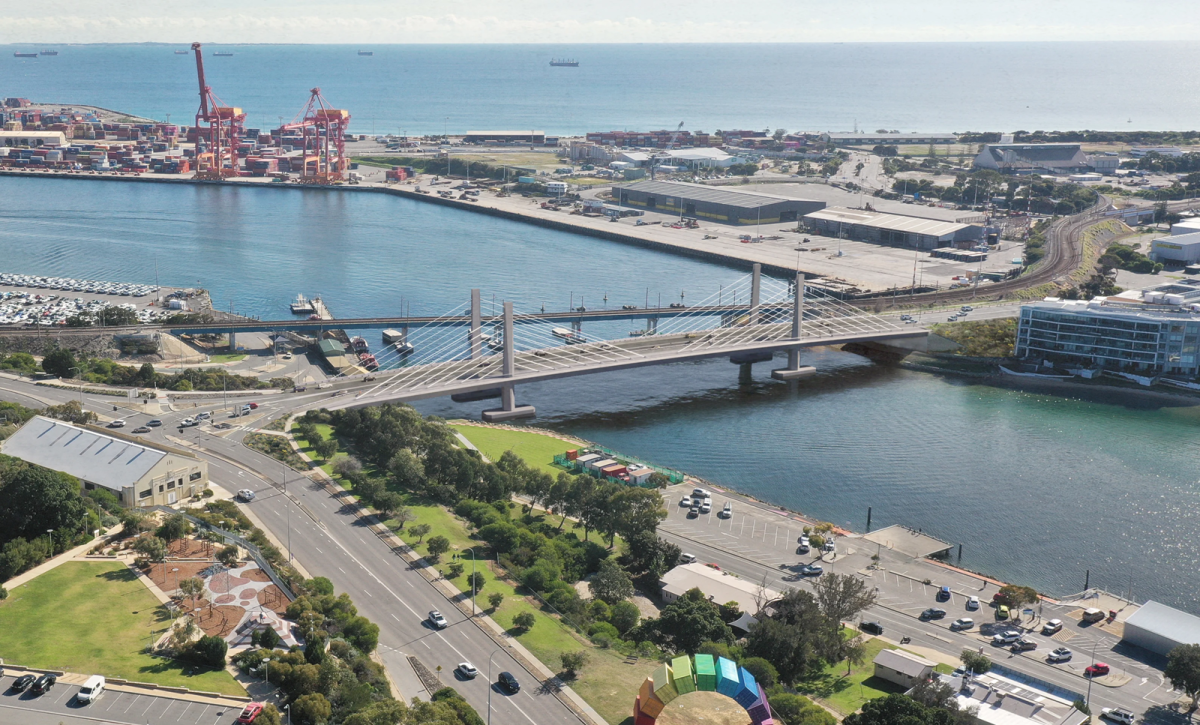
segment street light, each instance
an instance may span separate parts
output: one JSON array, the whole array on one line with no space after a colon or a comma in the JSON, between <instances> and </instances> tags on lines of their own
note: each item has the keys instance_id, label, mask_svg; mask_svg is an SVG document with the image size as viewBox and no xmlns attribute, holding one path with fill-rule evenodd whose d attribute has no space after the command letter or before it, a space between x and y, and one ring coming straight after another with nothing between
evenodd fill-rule
<instances>
[{"instance_id":1,"label":"street light","mask_svg":"<svg viewBox=\"0 0 1200 725\"><path fill-rule=\"evenodd\" d=\"M472 555L472 574L471 578L472 590L472 617L474 617L476 613L475 598L476 594L475 561L475 553L473 547L468 549Z\"/></svg>"},{"instance_id":2,"label":"street light","mask_svg":"<svg viewBox=\"0 0 1200 725\"><path fill-rule=\"evenodd\" d=\"M176 581L175 589L179 589L178 578L178 574L177 574L179 570L178 568L174 568L173 567L172 572L175 576L175 583Z\"/></svg>"},{"instance_id":3,"label":"street light","mask_svg":"<svg viewBox=\"0 0 1200 725\"><path fill-rule=\"evenodd\" d=\"M83 389L82 382L82 372L80 368L76 367L72 367L68 369L70 370L79 372L79 402L82 410L83 403L82 396Z\"/></svg>"},{"instance_id":4,"label":"street light","mask_svg":"<svg viewBox=\"0 0 1200 725\"><path fill-rule=\"evenodd\" d=\"M47 529L47 533L49 541L50 547L50 555L53 556L54 554L54 546L52 534L55 529L51 528Z\"/></svg>"},{"instance_id":5,"label":"street light","mask_svg":"<svg viewBox=\"0 0 1200 725\"><path fill-rule=\"evenodd\" d=\"M491 699L491 694L493 689L492 672L492 659L496 653L501 651L503 648L498 648L489 655L488 666L488 678L489 682L488 695L488 716L487 721L488 725L491 725L491 714L492 710Z\"/></svg>"},{"instance_id":6,"label":"street light","mask_svg":"<svg viewBox=\"0 0 1200 725\"><path fill-rule=\"evenodd\" d=\"M1090 694L1095 671L1093 669L1093 674L1088 676L1088 688L1085 700L1085 706L1090 707ZM1091 663L1094 668L1095 662L1095 650L1099 640L1094 640L1091 655Z\"/></svg>"}]
</instances>

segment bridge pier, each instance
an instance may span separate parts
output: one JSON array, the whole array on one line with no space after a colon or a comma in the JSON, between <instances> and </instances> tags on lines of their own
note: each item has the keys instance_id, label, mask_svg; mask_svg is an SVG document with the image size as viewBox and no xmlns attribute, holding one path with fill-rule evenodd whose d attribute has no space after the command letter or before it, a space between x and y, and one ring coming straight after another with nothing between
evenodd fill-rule
<instances>
[{"instance_id":1,"label":"bridge pier","mask_svg":"<svg viewBox=\"0 0 1200 725\"><path fill-rule=\"evenodd\" d=\"M793 380L814 375L816 371L813 366L800 366L800 352L799 348L788 350L788 362L786 367L772 371L772 378L779 380ZM790 338L798 341L801 339L803 315L804 311L804 278L802 273L797 272L793 290L793 318Z\"/></svg>"},{"instance_id":2,"label":"bridge pier","mask_svg":"<svg viewBox=\"0 0 1200 725\"><path fill-rule=\"evenodd\" d=\"M480 289L471 289L469 341L470 355L471 359L479 359L482 355L481 304Z\"/></svg>"},{"instance_id":3,"label":"bridge pier","mask_svg":"<svg viewBox=\"0 0 1200 725\"><path fill-rule=\"evenodd\" d=\"M501 408L482 411L482 419L486 422L500 422L536 416L536 411L533 406L516 404L515 386L511 383L501 385ZM515 373L515 361L512 302L506 301L503 308L503 332L502 377L511 379Z\"/></svg>"}]
</instances>

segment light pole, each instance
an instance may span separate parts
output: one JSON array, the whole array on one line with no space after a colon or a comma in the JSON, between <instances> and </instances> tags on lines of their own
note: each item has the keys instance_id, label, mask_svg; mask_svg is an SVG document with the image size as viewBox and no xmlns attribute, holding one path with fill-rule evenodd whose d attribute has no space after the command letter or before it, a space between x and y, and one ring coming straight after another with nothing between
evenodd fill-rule
<instances>
[{"instance_id":1,"label":"light pole","mask_svg":"<svg viewBox=\"0 0 1200 725\"><path fill-rule=\"evenodd\" d=\"M488 695L488 716L487 721L488 725L491 725L491 714L492 710L491 701L491 693L494 688L494 684L492 680L492 659L496 653L501 651L502 648L498 648L489 655L488 666L488 678L489 682Z\"/></svg>"},{"instance_id":2,"label":"light pole","mask_svg":"<svg viewBox=\"0 0 1200 725\"><path fill-rule=\"evenodd\" d=\"M53 557L54 553L54 544L52 534L55 529L47 529L47 533L49 541L50 547L50 556Z\"/></svg>"},{"instance_id":3,"label":"light pole","mask_svg":"<svg viewBox=\"0 0 1200 725\"><path fill-rule=\"evenodd\" d=\"M269 684L269 662L272 660L269 658L264 658L262 661L265 670L264 681Z\"/></svg>"},{"instance_id":4,"label":"light pole","mask_svg":"<svg viewBox=\"0 0 1200 725\"><path fill-rule=\"evenodd\" d=\"M176 583L174 589L178 589L179 588L178 579L178 573L179 569L178 568L174 568L173 567L172 572L175 576L175 581Z\"/></svg>"},{"instance_id":5,"label":"light pole","mask_svg":"<svg viewBox=\"0 0 1200 725\"><path fill-rule=\"evenodd\" d=\"M472 558L472 573L471 577L472 593L472 617L474 617L476 613L475 600L476 594L475 561L476 559L473 547L467 550L471 552Z\"/></svg>"},{"instance_id":6,"label":"light pole","mask_svg":"<svg viewBox=\"0 0 1200 725\"><path fill-rule=\"evenodd\" d=\"M79 372L79 401L81 409L83 405L82 396L83 389L82 382L82 372L80 368L76 367L71 367L70 370Z\"/></svg>"},{"instance_id":7,"label":"light pole","mask_svg":"<svg viewBox=\"0 0 1200 725\"><path fill-rule=\"evenodd\" d=\"M287 717L288 725L291 725L290 710L290 703L288 703L288 704L284 706L287 713Z\"/></svg>"},{"instance_id":8,"label":"light pole","mask_svg":"<svg viewBox=\"0 0 1200 725\"><path fill-rule=\"evenodd\" d=\"M1092 674L1088 676L1088 688L1085 700L1085 706L1090 707L1090 694L1093 680L1095 675L1094 676L1094 669ZM1091 655L1091 663L1094 668L1095 662L1095 650L1099 640L1094 640Z\"/></svg>"}]
</instances>

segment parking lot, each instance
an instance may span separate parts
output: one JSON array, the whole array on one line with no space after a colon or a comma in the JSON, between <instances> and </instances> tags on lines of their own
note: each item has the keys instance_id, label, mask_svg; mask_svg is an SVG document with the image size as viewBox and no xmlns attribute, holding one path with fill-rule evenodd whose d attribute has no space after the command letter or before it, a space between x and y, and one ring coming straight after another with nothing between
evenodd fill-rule
<instances>
[{"instance_id":1,"label":"parking lot","mask_svg":"<svg viewBox=\"0 0 1200 725\"><path fill-rule=\"evenodd\" d=\"M25 716L13 711L27 711L31 722L35 713L54 716L64 723L102 722L118 725L157 725L161 724L202 725L234 722L243 706L210 704L202 702L114 690L111 684L96 702L86 705L76 702L75 695L81 686L64 682L63 678L47 693L37 696L28 692L16 693L10 688L15 678L9 670L0 679L0 709L0 722L25 722Z\"/></svg>"}]
</instances>

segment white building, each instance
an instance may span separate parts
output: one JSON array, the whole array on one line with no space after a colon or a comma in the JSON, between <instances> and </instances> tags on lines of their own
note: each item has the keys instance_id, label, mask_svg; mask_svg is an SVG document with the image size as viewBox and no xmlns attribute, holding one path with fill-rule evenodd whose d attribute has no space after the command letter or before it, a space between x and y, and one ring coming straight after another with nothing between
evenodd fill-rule
<instances>
[{"instance_id":1,"label":"white building","mask_svg":"<svg viewBox=\"0 0 1200 725\"><path fill-rule=\"evenodd\" d=\"M731 155L719 149L711 148L691 148L666 151L665 155L669 157L673 163L693 168L707 168L712 167L725 168L741 162L740 158Z\"/></svg>"},{"instance_id":2,"label":"white building","mask_svg":"<svg viewBox=\"0 0 1200 725\"><path fill-rule=\"evenodd\" d=\"M1152 241L1149 256L1152 260L1166 264L1190 265L1200 262L1200 231L1175 235L1173 228L1171 236L1156 239Z\"/></svg>"},{"instance_id":3,"label":"white building","mask_svg":"<svg viewBox=\"0 0 1200 725\"><path fill-rule=\"evenodd\" d=\"M200 494L209 486L207 462L187 452L164 446L152 446L140 440L90 427L82 427L37 415L0 445L0 452L27 462L65 473L80 479L84 491L102 487L116 495L126 507L172 505L183 499Z\"/></svg>"},{"instance_id":4,"label":"white building","mask_svg":"<svg viewBox=\"0 0 1200 725\"><path fill-rule=\"evenodd\" d=\"M1200 218L1193 218L1189 219L1185 219L1171 226L1170 232L1172 236L1186 235L1200 232Z\"/></svg>"},{"instance_id":5,"label":"white building","mask_svg":"<svg viewBox=\"0 0 1200 725\"><path fill-rule=\"evenodd\" d=\"M675 567L666 573L660 581L662 598L665 603L673 602L689 590L699 588L713 604L721 605L732 601L737 603L742 612L753 615L758 613L760 603L764 606L780 598L780 594L773 590L762 587L754 583L714 569L702 563L692 563Z\"/></svg>"},{"instance_id":6,"label":"white building","mask_svg":"<svg viewBox=\"0 0 1200 725\"><path fill-rule=\"evenodd\" d=\"M1200 644L1200 618L1154 601L1148 601L1125 621L1122 641L1135 645L1164 656L1177 646L1185 644Z\"/></svg>"},{"instance_id":7,"label":"white building","mask_svg":"<svg viewBox=\"0 0 1200 725\"><path fill-rule=\"evenodd\" d=\"M874 665L874 675L879 678L910 689L918 683L931 677L936 663L909 652L896 649L882 649L873 661Z\"/></svg>"},{"instance_id":8,"label":"white building","mask_svg":"<svg viewBox=\"0 0 1200 725\"><path fill-rule=\"evenodd\" d=\"M545 184L548 193L557 196L565 194L568 189L568 185L566 182L558 181L550 181Z\"/></svg>"},{"instance_id":9,"label":"white building","mask_svg":"<svg viewBox=\"0 0 1200 725\"><path fill-rule=\"evenodd\" d=\"M20 146L35 147L48 146L63 147L67 145L66 134L60 131L6 131L0 130L0 146L16 147Z\"/></svg>"},{"instance_id":10,"label":"white building","mask_svg":"<svg viewBox=\"0 0 1200 725\"><path fill-rule=\"evenodd\" d=\"M1185 153L1180 147L1134 147L1130 149L1130 155L1136 158L1141 158L1151 153L1155 153L1162 156L1166 156L1176 158L1180 157Z\"/></svg>"},{"instance_id":11,"label":"white building","mask_svg":"<svg viewBox=\"0 0 1200 725\"><path fill-rule=\"evenodd\" d=\"M940 676L940 680L950 685L956 692L955 699L961 711L974 711L975 721L981 725L1082 725L1090 721L1090 717L1072 706L1074 699L1067 699L1066 695L1077 697L1074 693L1061 692L1057 694L1015 681L994 673L964 677Z\"/></svg>"}]
</instances>

